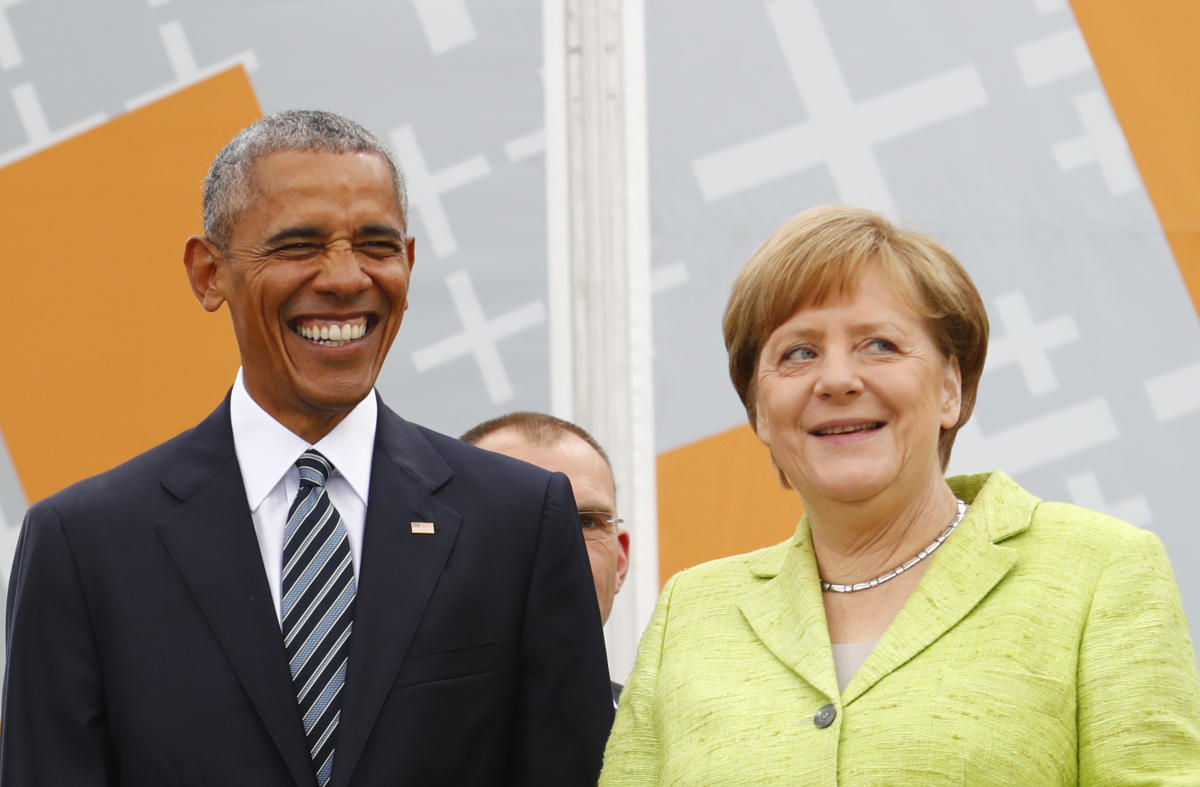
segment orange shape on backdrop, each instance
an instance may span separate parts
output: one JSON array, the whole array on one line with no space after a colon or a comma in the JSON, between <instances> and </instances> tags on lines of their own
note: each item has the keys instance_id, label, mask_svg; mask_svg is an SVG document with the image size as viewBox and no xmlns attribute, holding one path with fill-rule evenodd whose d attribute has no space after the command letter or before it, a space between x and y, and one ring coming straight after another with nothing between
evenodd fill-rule
<instances>
[{"instance_id":1,"label":"orange shape on backdrop","mask_svg":"<svg viewBox=\"0 0 1200 787\"><path fill-rule=\"evenodd\" d=\"M1157 0L1153 2L1129 2L1125 0L1072 0L1072 7L1159 218L1198 313L1200 309L1200 173L1200 105L1193 92L1200 82L1200 10L1194 0Z\"/></svg>"},{"instance_id":2,"label":"orange shape on backdrop","mask_svg":"<svg viewBox=\"0 0 1200 787\"><path fill-rule=\"evenodd\" d=\"M747 424L659 455L657 463L658 489L659 570L661 584L680 570L708 560L761 548L790 538L803 512L798 494L782 487L768 451Z\"/></svg>"},{"instance_id":3,"label":"orange shape on backdrop","mask_svg":"<svg viewBox=\"0 0 1200 787\"><path fill-rule=\"evenodd\" d=\"M0 389L0 429L28 501L35 501L70 483L110 467L195 424L215 406L231 383L239 360L228 316L206 314L190 292L181 259L185 238L201 229L199 190L214 153L238 131L262 115L246 74L239 66L0 170L0 207L9 230L0 235L6 286L0 290L0 312L23 335L6 346L4 384Z\"/></svg>"}]
</instances>

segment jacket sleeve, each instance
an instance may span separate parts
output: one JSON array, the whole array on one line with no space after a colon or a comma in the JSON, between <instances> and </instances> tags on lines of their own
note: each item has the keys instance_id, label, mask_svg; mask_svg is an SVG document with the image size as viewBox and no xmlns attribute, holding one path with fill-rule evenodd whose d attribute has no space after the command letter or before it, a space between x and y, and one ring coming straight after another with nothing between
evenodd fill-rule
<instances>
[{"instance_id":1,"label":"jacket sleeve","mask_svg":"<svg viewBox=\"0 0 1200 787\"><path fill-rule=\"evenodd\" d=\"M629 680L622 692L611 736L606 747L600 785L615 787L657 786L660 782L662 754L656 721L656 695L659 671L665 646L665 638L671 600L679 574L668 581L661 594L649 625L640 642L634 667Z\"/></svg>"},{"instance_id":2,"label":"jacket sleeve","mask_svg":"<svg viewBox=\"0 0 1200 787\"><path fill-rule=\"evenodd\" d=\"M1097 584L1081 642L1078 666L1078 714L1079 780L1082 785L1200 785L1200 679L1184 613L1167 555L1158 537L1146 531L1132 533L1130 543L1117 545Z\"/></svg>"},{"instance_id":3,"label":"jacket sleeve","mask_svg":"<svg viewBox=\"0 0 1200 787\"><path fill-rule=\"evenodd\" d=\"M38 785L69 785L87 787L116 784L118 779L109 739L100 668L92 624L76 562L56 509L45 500L30 509L23 524L10 579L7 606L7 663L0 731L0 784L27 787Z\"/></svg>"},{"instance_id":4,"label":"jacket sleeve","mask_svg":"<svg viewBox=\"0 0 1200 787\"><path fill-rule=\"evenodd\" d=\"M562 473L554 473L549 481L539 531L538 542L528 589L521 642L521 684L517 691L516 746L510 783L524 787L571 787L595 784L606 738L612 725L613 709L603 631L588 559L569 482Z\"/></svg>"}]
</instances>

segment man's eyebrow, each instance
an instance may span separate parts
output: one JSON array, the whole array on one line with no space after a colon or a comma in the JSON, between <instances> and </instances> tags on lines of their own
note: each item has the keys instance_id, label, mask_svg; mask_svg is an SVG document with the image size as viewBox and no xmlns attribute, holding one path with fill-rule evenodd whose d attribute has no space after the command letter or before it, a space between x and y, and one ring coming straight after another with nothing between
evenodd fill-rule
<instances>
[{"instance_id":1,"label":"man's eyebrow","mask_svg":"<svg viewBox=\"0 0 1200 787\"><path fill-rule=\"evenodd\" d=\"M368 224L358 228L356 235L363 236L386 236L402 242L406 240L405 233L398 229L390 225L384 224Z\"/></svg>"},{"instance_id":2,"label":"man's eyebrow","mask_svg":"<svg viewBox=\"0 0 1200 787\"><path fill-rule=\"evenodd\" d=\"M325 233L321 228L313 225L304 225L284 228L267 239L265 244L272 245L285 241L300 240L318 240L324 237Z\"/></svg>"}]
</instances>

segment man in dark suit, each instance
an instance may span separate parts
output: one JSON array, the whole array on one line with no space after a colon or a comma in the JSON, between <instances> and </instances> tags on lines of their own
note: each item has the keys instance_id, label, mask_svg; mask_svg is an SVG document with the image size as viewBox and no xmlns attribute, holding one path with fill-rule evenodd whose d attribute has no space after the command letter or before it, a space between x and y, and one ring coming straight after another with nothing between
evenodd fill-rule
<instances>
[{"instance_id":1,"label":"man in dark suit","mask_svg":"<svg viewBox=\"0 0 1200 787\"><path fill-rule=\"evenodd\" d=\"M356 124L329 113L293 112L267 117L240 133L215 159L205 183L205 235L188 239L184 261L192 288L206 310L229 307L243 365L227 399L198 426L105 474L83 481L31 507L21 533L8 598L8 663L0 744L0 785L127 785L594 785L611 716L602 633L568 480L411 425L380 403L372 388L406 308L413 255L402 176L378 140Z\"/></svg>"},{"instance_id":2,"label":"man in dark suit","mask_svg":"<svg viewBox=\"0 0 1200 787\"><path fill-rule=\"evenodd\" d=\"M482 423L467 431L461 439L479 447L525 461L552 472L562 472L570 480L586 544L602 621L607 622L614 600L628 574L630 538L616 514L616 489L610 458L591 434L576 424L544 413L517 411ZM614 706L618 700L623 685L610 680Z\"/></svg>"}]
</instances>

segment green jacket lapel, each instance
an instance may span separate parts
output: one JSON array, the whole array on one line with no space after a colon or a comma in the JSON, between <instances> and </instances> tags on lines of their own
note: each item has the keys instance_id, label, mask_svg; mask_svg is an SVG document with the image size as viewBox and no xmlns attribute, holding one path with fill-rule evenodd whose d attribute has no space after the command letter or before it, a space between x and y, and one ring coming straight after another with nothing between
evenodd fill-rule
<instances>
[{"instance_id":1,"label":"green jacket lapel","mask_svg":"<svg viewBox=\"0 0 1200 787\"><path fill-rule=\"evenodd\" d=\"M882 679L912 659L945 634L971 611L1011 569L1017 558L1017 550L1000 542L1025 529L1039 500L1018 487L1009 477L1000 472L948 479L956 494L972 506L953 535L939 549L925 575L847 688L843 699L848 705Z\"/></svg>"},{"instance_id":2,"label":"green jacket lapel","mask_svg":"<svg viewBox=\"0 0 1200 787\"><path fill-rule=\"evenodd\" d=\"M838 698L837 682L817 570L812 548L807 517L801 520L793 539L786 546L780 563L780 552L774 549L765 552L760 563L752 566L753 574L767 580L744 592L739 601L739 606L749 624L765 646L784 664L828 698Z\"/></svg>"}]
</instances>

